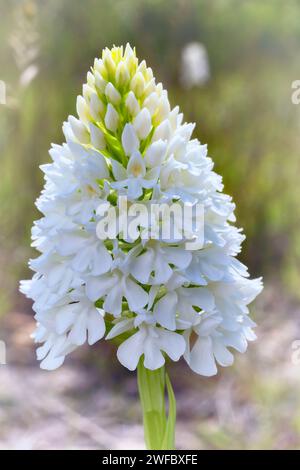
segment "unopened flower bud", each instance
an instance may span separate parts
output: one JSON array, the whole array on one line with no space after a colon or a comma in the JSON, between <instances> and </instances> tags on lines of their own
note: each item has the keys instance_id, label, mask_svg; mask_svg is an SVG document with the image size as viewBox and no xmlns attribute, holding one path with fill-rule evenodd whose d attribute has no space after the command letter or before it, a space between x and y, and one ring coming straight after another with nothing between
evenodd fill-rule
<instances>
[{"instance_id":1,"label":"unopened flower bud","mask_svg":"<svg viewBox=\"0 0 300 470\"><path fill-rule=\"evenodd\" d=\"M80 120L86 124L88 124L89 120L90 120L89 115L89 109L84 98L83 97L79 95L77 98L76 105L76 110Z\"/></svg>"},{"instance_id":2,"label":"unopened flower bud","mask_svg":"<svg viewBox=\"0 0 300 470\"><path fill-rule=\"evenodd\" d=\"M94 91L92 87L91 88L88 84L84 84L82 88L82 94L84 98L87 102L90 100L91 95Z\"/></svg>"},{"instance_id":3,"label":"unopened flower bud","mask_svg":"<svg viewBox=\"0 0 300 470\"><path fill-rule=\"evenodd\" d=\"M145 86L145 82L142 74L140 72L135 74L131 81L131 90L133 91L137 98L140 98L142 95L144 91Z\"/></svg>"},{"instance_id":4,"label":"unopened flower bud","mask_svg":"<svg viewBox=\"0 0 300 470\"><path fill-rule=\"evenodd\" d=\"M90 111L91 115L96 122L100 120L104 115L105 109L103 102L100 100L96 92L93 92L90 98Z\"/></svg>"},{"instance_id":5,"label":"unopened flower bud","mask_svg":"<svg viewBox=\"0 0 300 470\"><path fill-rule=\"evenodd\" d=\"M136 72L138 61L135 52L128 43L127 45L124 53L124 58L126 66L131 76L132 75Z\"/></svg>"},{"instance_id":6,"label":"unopened flower bud","mask_svg":"<svg viewBox=\"0 0 300 470\"><path fill-rule=\"evenodd\" d=\"M109 77L111 77L115 74L116 66L116 65L112 57L110 50L106 48L103 52L102 59L105 67L108 73Z\"/></svg>"},{"instance_id":7,"label":"unopened flower bud","mask_svg":"<svg viewBox=\"0 0 300 470\"><path fill-rule=\"evenodd\" d=\"M95 59L94 66L95 71L97 71L106 81L108 78L108 76L107 71L102 59Z\"/></svg>"},{"instance_id":8,"label":"unopened flower bud","mask_svg":"<svg viewBox=\"0 0 300 470\"><path fill-rule=\"evenodd\" d=\"M125 61L123 61L118 64L116 72L116 81L118 86L120 87L124 87L129 82L130 78L129 70L128 69L124 62Z\"/></svg>"},{"instance_id":9,"label":"unopened flower bud","mask_svg":"<svg viewBox=\"0 0 300 470\"><path fill-rule=\"evenodd\" d=\"M73 133L79 142L86 144L89 143L90 139L88 131L85 126L81 121L77 119L73 116L69 116L68 121L70 124Z\"/></svg>"},{"instance_id":10,"label":"unopened flower bud","mask_svg":"<svg viewBox=\"0 0 300 470\"><path fill-rule=\"evenodd\" d=\"M140 111L140 107L137 99L132 91L130 91L126 99L126 105L128 110L132 116L136 116L139 112Z\"/></svg>"},{"instance_id":11,"label":"unopened flower bud","mask_svg":"<svg viewBox=\"0 0 300 470\"><path fill-rule=\"evenodd\" d=\"M109 82L106 86L105 90L105 94L109 102L116 106L120 103L121 99L121 95L111 82Z\"/></svg>"},{"instance_id":12,"label":"unopened flower bud","mask_svg":"<svg viewBox=\"0 0 300 470\"><path fill-rule=\"evenodd\" d=\"M103 132L96 126L92 123L89 123L90 135L91 144L97 149L100 150L104 149L106 146L105 138Z\"/></svg>"},{"instance_id":13,"label":"unopened flower bud","mask_svg":"<svg viewBox=\"0 0 300 470\"><path fill-rule=\"evenodd\" d=\"M103 78L102 74L101 76L98 72L95 72L95 85L97 89L98 89L100 93L104 94L107 83L107 81Z\"/></svg>"},{"instance_id":14,"label":"unopened flower bud","mask_svg":"<svg viewBox=\"0 0 300 470\"><path fill-rule=\"evenodd\" d=\"M119 122L119 117L117 112L113 106L109 103L107 107L107 109L105 117L105 124L108 130L113 131L111 132L116 132Z\"/></svg>"},{"instance_id":15,"label":"unopened flower bud","mask_svg":"<svg viewBox=\"0 0 300 470\"><path fill-rule=\"evenodd\" d=\"M144 95L147 96L151 94L151 93L155 91L155 79L153 78L149 81L148 81L145 87L144 91Z\"/></svg>"},{"instance_id":16,"label":"unopened flower bud","mask_svg":"<svg viewBox=\"0 0 300 470\"><path fill-rule=\"evenodd\" d=\"M143 74L144 76L145 71L146 73L147 68L145 60L143 60L139 65L137 69L137 72L139 72Z\"/></svg>"},{"instance_id":17,"label":"unopened flower bud","mask_svg":"<svg viewBox=\"0 0 300 470\"><path fill-rule=\"evenodd\" d=\"M148 135L152 127L151 116L147 108L143 108L136 117L133 122L133 125L135 130L137 134L140 139L145 139Z\"/></svg>"}]
</instances>

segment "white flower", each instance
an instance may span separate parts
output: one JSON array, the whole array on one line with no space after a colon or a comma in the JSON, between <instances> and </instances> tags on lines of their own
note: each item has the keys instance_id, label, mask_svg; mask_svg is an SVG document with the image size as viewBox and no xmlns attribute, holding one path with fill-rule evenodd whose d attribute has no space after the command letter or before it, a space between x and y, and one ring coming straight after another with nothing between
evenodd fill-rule
<instances>
[{"instance_id":1,"label":"white flower","mask_svg":"<svg viewBox=\"0 0 300 470\"><path fill-rule=\"evenodd\" d=\"M70 124L71 128L76 139L80 142L85 143L89 143L89 139L90 140L88 131L84 124L79 120L72 116L71 117L70 115L68 120Z\"/></svg>"},{"instance_id":2,"label":"white flower","mask_svg":"<svg viewBox=\"0 0 300 470\"><path fill-rule=\"evenodd\" d=\"M233 332L226 330L222 323L222 316L212 315L208 316L203 316L199 323L193 327L193 331L199 336L191 349L189 343L190 333L192 330L187 330L184 335L187 341L187 348L184 356L187 362L193 371L204 376L214 376L217 372L216 362L220 365L224 367L232 365L234 359L233 354L229 351L228 347L233 348L242 353L246 351L248 341L253 341L256 337L252 330L255 325L248 317L243 317L236 323L236 327Z\"/></svg>"},{"instance_id":3,"label":"white flower","mask_svg":"<svg viewBox=\"0 0 300 470\"><path fill-rule=\"evenodd\" d=\"M223 343L222 339L220 339L221 334L216 331L216 327L222 323L222 318L215 316L209 316L200 321L200 324L194 327L194 331L198 334L198 338L190 351L188 342L187 352L185 354L185 358L193 371L202 375L209 376L215 375L217 371L215 360L216 358L223 366L232 364L233 360L233 356L226 348ZM186 333L187 340L189 338L188 332Z\"/></svg>"},{"instance_id":4,"label":"white flower","mask_svg":"<svg viewBox=\"0 0 300 470\"><path fill-rule=\"evenodd\" d=\"M170 330L175 330L178 325L178 329L184 329L191 324L198 315L194 307L210 313L214 307L214 298L210 291L204 287L193 287L189 288L179 287L177 289L168 291L154 306L154 316L159 324ZM177 312L180 316L176 316Z\"/></svg>"},{"instance_id":5,"label":"white flower","mask_svg":"<svg viewBox=\"0 0 300 470\"><path fill-rule=\"evenodd\" d=\"M137 251L134 258L132 258L130 270L132 275L142 284L163 284L167 282L173 274L173 269L169 266L174 266L180 269L186 269L192 258L192 254L183 248L161 245L161 243L156 241L152 241L139 250L143 251L140 255Z\"/></svg>"},{"instance_id":6,"label":"white flower","mask_svg":"<svg viewBox=\"0 0 300 470\"><path fill-rule=\"evenodd\" d=\"M77 273L88 273L92 275L100 275L106 272L111 268L112 262L111 256L102 242L94 236L92 236L88 233L81 231L77 232L73 231L69 233L67 232L60 236L56 249L59 254L66 257L72 256L71 266Z\"/></svg>"},{"instance_id":7,"label":"white flower","mask_svg":"<svg viewBox=\"0 0 300 470\"><path fill-rule=\"evenodd\" d=\"M36 342L43 344L36 350L43 369L54 369L62 365L67 354L86 342L90 345L104 337L107 324L107 341L117 337L120 344L117 354L120 362L133 371L142 356L146 367L152 370L162 367L166 355L176 362L183 355L191 370L209 377L217 372L217 364L228 367L233 361L232 348L243 353L255 336L252 329L255 325L249 316L248 306L261 290L261 280L249 280L247 268L236 259L244 236L234 225L234 205L230 197L224 194L221 177L213 171L213 162L207 155L207 148L191 136L196 125L184 122L178 107L171 109L167 92L160 83L156 83L152 70L143 61L139 64L135 51L128 45L104 50L100 59L96 59L76 103L78 117L70 116L63 127L66 142L62 145L53 145L50 151L52 162L41 166L45 176L45 186L36 204L43 216L32 227L32 244L41 254L29 264L34 273L31 281L21 281L20 290L33 301L37 328L33 336ZM173 216L173 235L164 236L164 221L173 201L188 205L201 204L204 212L204 248L188 251L179 228L182 224L181 212ZM164 210L152 216L150 230L145 215L141 216L133 234L126 234L127 210L118 196L127 196L129 210L138 201L146 208L164 202ZM118 226L112 242L100 223L103 209L117 209ZM108 220L114 220L114 215L109 213Z\"/></svg>"},{"instance_id":8,"label":"white flower","mask_svg":"<svg viewBox=\"0 0 300 470\"><path fill-rule=\"evenodd\" d=\"M158 175L158 171L154 169L147 172L145 162L139 151L134 151L128 161L127 167L126 171L123 166L116 161L112 162L113 174L117 181L110 184L114 188L119 189L127 187L128 189L127 195L130 200L138 199L143 193L143 188L149 189L154 187L157 181Z\"/></svg>"},{"instance_id":9,"label":"white flower","mask_svg":"<svg viewBox=\"0 0 300 470\"><path fill-rule=\"evenodd\" d=\"M74 290L64 304L55 306L41 314L37 313L35 318L38 320L38 329L34 336L36 342L45 341L44 345L37 350L38 359L42 360L41 367L47 369L54 369L60 366L63 362L66 355L77 347L88 341L88 344L92 345L103 337L105 333L105 324L103 316L104 314L103 310L96 308L93 303L89 301L83 291L79 290Z\"/></svg>"},{"instance_id":10,"label":"white flower","mask_svg":"<svg viewBox=\"0 0 300 470\"><path fill-rule=\"evenodd\" d=\"M105 274L101 276L88 277L86 282L87 294L92 301L95 301L101 297L105 299L104 302L103 307L105 311L114 315L115 316L119 316L122 312L122 300L125 299L128 303L129 309L132 311L138 310L144 307L148 301L148 296L144 289L133 280L129 274L125 274L117 269L110 274Z\"/></svg>"}]
</instances>

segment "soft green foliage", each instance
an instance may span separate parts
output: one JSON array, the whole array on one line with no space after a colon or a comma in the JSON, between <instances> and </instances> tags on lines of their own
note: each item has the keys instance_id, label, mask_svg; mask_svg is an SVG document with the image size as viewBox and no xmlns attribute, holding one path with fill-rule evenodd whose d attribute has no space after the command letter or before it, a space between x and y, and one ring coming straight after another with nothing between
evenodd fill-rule
<instances>
[{"instance_id":1,"label":"soft green foliage","mask_svg":"<svg viewBox=\"0 0 300 470\"><path fill-rule=\"evenodd\" d=\"M291 81L299 79L298 52L300 40L299 1L187 0L114 0L84 0L20 1L0 0L1 27L0 32L0 79L7 81L8 95L8 106L0 105L0 133L1 167L0 201L1 239L0 262L3 267L0 282L1 306L8 304L1 299L10 300L17 287L17 279L27 274L21 271L29 254L27 250L30 226L36 216L33 201L41 189L42 177L38 165L50 160L47 153L51 142L62 141L60 124L70 113L74 113L74 97L79 93L86 71L103 47L124 44L128 41L137 48L138 55L145 58L169 91L171 103L180 105L187 121L197 121L197 138L209 144L209 153L215 161L217 171L223 175L226 191L235 197L239 222L247 234L247 242L243 255L253 272L277 277L296 293L299 280L299 231L300 219L298 174L300 170L298 147L299 108L291 103ZM211 79L202 87L185 90L180 86L179 75L180 56L183 45L191 41L200 41L207 48L211 71ZM38 75L24 87L19 82L29 63L38 67ZM31 58L30 53L34 48L39 49ZM28 62L19 60L28 54Z\"/></svg>"}]
</instances>

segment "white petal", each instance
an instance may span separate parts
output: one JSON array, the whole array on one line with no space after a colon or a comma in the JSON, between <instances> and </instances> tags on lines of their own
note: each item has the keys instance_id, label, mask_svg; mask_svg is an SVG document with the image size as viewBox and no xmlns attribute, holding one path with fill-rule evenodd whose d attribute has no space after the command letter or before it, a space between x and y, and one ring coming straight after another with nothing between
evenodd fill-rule
<instances>
[{"instance_id":1,"label":"white petal","mask_svg":"<svg viewBox=\"0 0 300 470\"><path fill-rule=\"evenodd\" d=\"M57 313L55 321L56 325L56 330L58 334L62 334L64 333L70 328L74 321L76 313L75 311L74 304L70 304L66 306L61 308L60 309L58 313Z\"/></svg>"},{"instance_id":2,"label":"white petal","mask_svg":"<svg viewBox=\"0 0 300 470\"><path fill-rule=\"evenodd\" d=\"M131 311L137 311L144 307L147 304L148 300L148 295L141 286L140 286L136 283L130 279L126 279L124 286L124 296L127 300L129 307Z\"/></svg>"},{"instance_id":3,"label":"white petal","mask_svg":"<svg viewBox=\"0 0 300 470\"><path fill-rule=\"evenodd\" d=\"M222 322L222 318L219 316L214 315L210 316L206 316L202 317L201 315L201 320L200 324L196 327L195 328L198 334L202 336L207 336L211 334L217 327Z\"/></svg>"},{"instance_id":4,"label":"white petal","mask_svg":"<svg viewBox=\"0 0 300 470\"><path fill-rule=\"evenodd\" d=\"M159 324L166 328L170 330L176 330L176 316L177 296L175 292L169 292L157 302L154 307L154 314L155 318Z\"/></svg>"},{"instance_id":5,"label":"white petal","mask_svg":"<svg viewBox=\"0 0 300 470\"><path fill-rule=\"evenodd\" d=\"M155 260L154 269L153 283L158 284L164 284L169 280L173 273L173 271L170 267L168 263L163 256L159 253L158 253Z\"/></svg>"},{"instance_id":6,"label":"white petal","mask_svg":"<svg viewBox=\"0 0 300 470\"><path fill-rule=\"evenodd\" d=\"M209 377L215 375L217 372L215 361L212 350L212 342L210 337L199 337L193 347L190 353L189 365L193 371L201 375Z\"/></svg>"},{"instance_id":7,"label":"white petal","mask_svg":"<svg viewBox=\"0 0 300 470\"><path fill-rule=\"evenodd\" d=\"M248 344L246 339L242 333L235 331L237 332L227 333L226 336L226 342L227 346L230 346L242 353L244 353L247 349Z\"/></svg>"},{"instance_id":8,"label":"white petal","mask_svg":"<svg viewBox=\"0 0 300 470\"><path fill-rule=\"evenodd\" d=\"M152 168L153 167L160 166L162 163L164 159L166 152L167 145L164 141L160 140L156 141L158 142L155 142L149 146L146 152L145 157L145 161L148 167Z\"/></svg>"},{"instance_id":9,"label":"white petal","mask_svg":"<svg viewBox=\"0 0 300 470\"><path fill-rule=\"evenodd\" d=\"M78 140L80 142L85 143L89 143L90 139L89 133L88 132L84 124L73 116L69 116L68 120L71 126L73 133Z\"/></svg>"},{"instance_id":10,"label":"white petal","mask_svg":"<svg viewBox=\"0 0 300 470\"><path fill-rule=\"evenodd\" d=\"M88 344L91 345L98 341L99 340L104 336L105 332L105 323L104 319L102 315L98 309L92 309L94 310L90 310L87 322L88 336Z\"/></svg>"},{"instance_id":11,"label":"white petal","mask_svg":"<svg viewBox=\"0 0 300 470\"><path fill-rule=\"evenodd\" d=\"M63 256L68 256L75 253L79 251L84 244L85 242L85 238L77 234L73 233L65 233L60 237L59 242L57 248L58 252Z\"/></svg>"},{"instance_id":12,"label":"white petal","mask_svg":"<svg viewBox=\"0 0 300 470\"><path fill-rule=\"evenodd\" d=\"M143 331L139 331L133 335L122 343L119 347L117 351L117 356L120 363L131 371L136 369L138 363L140 358L144 351L144 346L145 334Z\"/></svg>"},{"instance_id":13,"label":"white petal","mask_svg":"<svg viewBox=\"0 0 300 470\"><path fill-rule=\"evenodd\" d=\"M95 121L97 122L99 121L101 116L104 111L104 105L102 101L101 102L96 92L94 92L91 94L90 101L90 112Z\"/></svg>"},{"instance_id":14,"label":"white petal","mask_svg":"<svg viewBox=\"0 0 300 470\"><path fill-rule=\"evenodd\" d=\"M131 114L132 116L136 116L139 112L140 108L138 101L132 91L130 91L126 99L126 104L127 108Z\"/></svg>"},{"instance_id":15,"label":"white petal","mask_svg":"<svg viewBox=\"0 0 300 470\"><path fill-rule=\"evenodd\" d=\"M131 267L131 273L137 280L143 284L147 284L149 280L150 275L153 269L153 266L155 254L153 250L150 249L141 255L133 259Z\"/></svg>"},{"instance_id":16,"label":"white petal","mask_svg":"<svg viewBox=\"0 0 300 470\"><path fill-rule=\"evenodd\" d=\"M220 365L224 367L232 365L234 360L233 354L228 350L220 340L216 339L214 340L213 341L213 352L216 360Z\"/></svg>"},{"instance_id":17,"label":"white petal","mask_svg":"<svg viewBox=\"0 0 300 470\"><path fill-rule=\"evenodd\" d=\"M133 328L133 324L134 320L130 318L127 318L127 319L119 321L119 322L115 324L107 335L105 340L109 340L121 334L126 331L131 330L129 329Z\"/></svg>"},{"instance_id":18,"label":"white petal","mask_svg":"<svg viewBox=\"0 0 300 470\"><path fill-rule=\"evenodd\" d=\"M148 336L145 341L144 348L144 365L147 369L154 370L159 368L163 366L165 362L165 360L158 346L151 336Z\"/></svg>"},{"instance_id":19,"label":"white petal","mask_svg":"<svg viewBox=\"0 0 300 470\"><path fill-rule=\"evenodd\" d=\"M161 329L159 329L159 345L162 350L165 351L168 356L174 361L178 361L184 353L186 348L186 344L185 340L182 335L177 333Z\"/></svg>"},{"instance_id":20,"label":"white petal","mask_svg":"<svg viewBox=\"0 0 300 470\"><path fill-rule=\"evenodd\" d=\"M38 347L36 351L37 359L40 360L44 358L49 352L51 348L51 343L48 339L42 346Z\"/></svg>"}]
</instances>

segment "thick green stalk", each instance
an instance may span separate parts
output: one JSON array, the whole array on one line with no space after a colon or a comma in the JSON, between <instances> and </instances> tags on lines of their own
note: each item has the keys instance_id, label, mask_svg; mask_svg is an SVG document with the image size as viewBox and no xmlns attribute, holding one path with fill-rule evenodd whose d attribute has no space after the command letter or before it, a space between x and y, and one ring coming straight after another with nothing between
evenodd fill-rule
<instances>
[{"instance_id":1,"label":"thick green stalk","mask_svg":"<svg viewBox=\"0 0 300 470\"><path fill-rule=\"evenodd\" d=\"M175 435L176 413L176 402L173 390L168 376L165 371L165 367L153 371L145 368L141 359L139 363L137 373L139 394L143 413L144 432L146 447L150 450L171 450L175 448ZM166 413L165 396L165 392L167 388L169 406L168 417Z\"/></svg>"}]
</instances>

